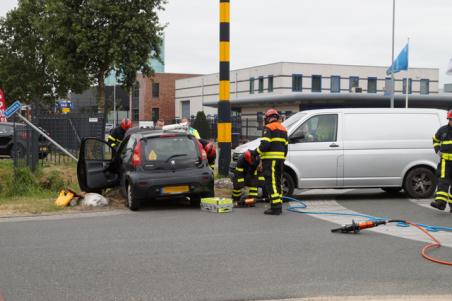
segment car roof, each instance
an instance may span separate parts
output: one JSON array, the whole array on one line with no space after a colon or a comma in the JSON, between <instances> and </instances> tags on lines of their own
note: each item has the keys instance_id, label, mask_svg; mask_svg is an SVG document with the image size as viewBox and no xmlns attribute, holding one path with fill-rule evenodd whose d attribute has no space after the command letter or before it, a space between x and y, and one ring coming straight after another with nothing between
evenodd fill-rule
<instances>
[{"instance_id":1,"label":"car roof","mask_svg":"<svg viewBox=\"0 0 452 301\"><path fill-rule=\"evenodd\" d=\"M177 136L186 136L191 135L185 131L169 130L162 130L161 128L155 127L135 127L130 129L126 132L126 136L129 136L134 134L138 134L143 138L157 137L165 133L171 134L175 134Z\"/></svg>"}]
</instances>

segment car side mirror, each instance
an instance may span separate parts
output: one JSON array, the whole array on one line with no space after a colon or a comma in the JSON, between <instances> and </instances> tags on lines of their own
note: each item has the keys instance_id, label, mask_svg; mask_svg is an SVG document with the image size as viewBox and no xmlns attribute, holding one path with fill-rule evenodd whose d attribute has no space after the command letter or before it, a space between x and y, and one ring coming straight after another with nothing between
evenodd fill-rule
<instances>
[{"instance_id":1,"label":"car side mirror","mask_svg":"<svg viewBox=\"0 0 452 301\"><path fill-rule=\"evenodd\" d=\"M291 143L297 143L304 139L305 139L305 134L301 132L299 133L295 133L295 134L290 136L289 141Z\"/></svg>"}]
</instances>

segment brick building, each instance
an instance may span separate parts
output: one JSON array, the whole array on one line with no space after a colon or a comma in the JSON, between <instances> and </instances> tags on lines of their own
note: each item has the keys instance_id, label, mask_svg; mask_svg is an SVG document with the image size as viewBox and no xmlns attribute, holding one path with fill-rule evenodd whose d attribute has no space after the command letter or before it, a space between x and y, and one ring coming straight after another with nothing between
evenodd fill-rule
<instances>
[{"instance_id":1,"label":"brick building","mask_svg":"<svg viewBox=\"0 0 452 301\"><path fill-rule=\"evenodd\" d=\"M165 73L156 73L152 78L138 77L137 80L139 83L139 99L140 103L139 116L139 120L144 121L162 119L169 122L171 120L175 119L175 81L181 79L197 76L200 75L195 74Z\"/></svg>"}]
</instances>

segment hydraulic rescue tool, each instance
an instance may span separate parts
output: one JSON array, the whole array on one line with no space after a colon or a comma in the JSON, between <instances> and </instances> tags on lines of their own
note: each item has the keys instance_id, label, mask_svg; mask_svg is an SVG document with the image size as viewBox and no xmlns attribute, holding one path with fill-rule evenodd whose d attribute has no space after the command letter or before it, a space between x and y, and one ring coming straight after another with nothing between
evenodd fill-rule
<instances>
[{"instance_id":1,"label":"hydraulic rescue tool","mask_svg":"<svg viewBox=\"0 0 452 301\"><path fill-rule=\"evenodd\" d=\"M347 233L351 232L356 233L354 234L359 233L360 230L367 229L379 226L380 225L384 225L390 221L382 220L372 221L372 220L360 222L356 222L352 219L352 224L344 225L339 228L333 229L330 231L334 233L336 232Z\"/></svg>"}]
</instances>

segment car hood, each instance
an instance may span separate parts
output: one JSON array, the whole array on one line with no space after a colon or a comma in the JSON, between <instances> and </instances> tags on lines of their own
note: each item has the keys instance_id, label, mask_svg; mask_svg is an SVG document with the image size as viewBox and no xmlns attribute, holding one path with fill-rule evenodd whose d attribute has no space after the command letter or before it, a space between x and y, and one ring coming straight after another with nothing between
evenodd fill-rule
<instances>
[{"instance_id":1,"label":"car hood","mask_svg":"<svg viewBox=\"0 0 452 301\"><path fill-rule=\"evenodd\" d=\"M242 153L249 149L252 150L256 149L260 144L260 138L255 139L247 143L240 145L234 149L234 153Z\"/></svg>"}]
</instances>

